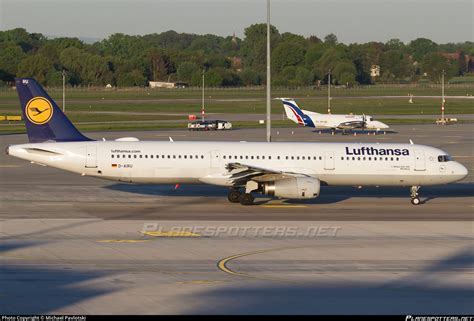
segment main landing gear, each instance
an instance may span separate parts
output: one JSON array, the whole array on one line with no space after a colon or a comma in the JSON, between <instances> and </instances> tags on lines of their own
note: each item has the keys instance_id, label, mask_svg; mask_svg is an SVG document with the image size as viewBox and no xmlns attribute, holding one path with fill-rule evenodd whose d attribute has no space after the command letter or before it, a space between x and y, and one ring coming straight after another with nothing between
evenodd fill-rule
<instances>
[{"instance_id":1,"label":"main landing gear","mask_svg":"<svg viewBox=\"0 0 474 321\"><path fill-rule=\"evenodd\" d=\"M228 200L232 203L239 203L243 205L253 205L254 203L254 198L252 194L250 193L243 193L241 192L237 189L231 189L228 194Z\"/></svg>"},{"instance_id":2,"label":"main landing gear","mask_svg":"<svg viewBox=\"0 0 474 321\"><path fill-rule=\"evenodd\" d=\"M419 195L418 192L420 188L420 186L413 186L410 188L411 198L411 202L413 205L417 205L421 204L421 202L418 196Z\"/></svg>"},{"instance_id":3,"label":"main landing gear","mask_svg":"<svg viewBox=\"0 0 474 321\"><path fill-rule=\"evenodd\" d=\"M240 199L242 193L237 189L231 189L228 194L228 200L232 203L239 203L239 199Z\"/></svg>"}]
</instances>

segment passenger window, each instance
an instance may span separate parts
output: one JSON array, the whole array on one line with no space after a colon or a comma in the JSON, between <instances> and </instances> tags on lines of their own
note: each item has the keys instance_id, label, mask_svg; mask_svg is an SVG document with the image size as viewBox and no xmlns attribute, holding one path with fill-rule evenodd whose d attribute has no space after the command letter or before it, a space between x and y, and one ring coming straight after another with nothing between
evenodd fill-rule
<instances>
[{"instance_id":1,"label":"passenger window","mask_svg":"<svg viewBox=\"0 0 474 321\"><path fill-rule=\"evenodd\" d=\"M148 158L148 155L145 155L145 158Z\"/></svg>"},{"instance_id":2,"label":"passenger window","mask_svg":"<svg viewBox=\"0 0 474 321\"><path fill-rule=\"evenodd\" d=\"M319 160L322 160L322 156L319 156Z\"/></svg>"},{"instance_id":3,"label":"passenger window","mask_svg":"<svg viewBox=\"0 0 474 321\"><path fill-rule=\"evenodd\" d=\"M134 155L134 158L137 158L137 155Z\"/></svg>"}]
</instances>

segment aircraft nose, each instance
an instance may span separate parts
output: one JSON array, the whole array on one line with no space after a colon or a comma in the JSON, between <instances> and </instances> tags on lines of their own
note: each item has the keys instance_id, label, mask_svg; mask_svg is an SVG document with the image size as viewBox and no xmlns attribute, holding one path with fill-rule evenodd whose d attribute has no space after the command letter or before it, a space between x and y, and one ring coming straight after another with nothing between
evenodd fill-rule
<instances>
[{"instance_id":1,"label":"aircraft nose","mask_svg":"<svg viewBox=\"0 0 474 321\"><path fill-rule=\"evenodd\" d=\"M375 121L374 124L375 122L375 127L382 129L386 129L390 127L384 123L379 121Z\"/></svg>"},{"instance_id":2,"label":"aircraft nose","mask_svg":"<svg viewBox=\"0 0 474 321\"><path fill-rule=\"evenodd\" d=\"M457 171L456 169L457 174L462 178L459 179L461 179L465 178L468 174L468 172L467 168L463 165L459 163L457 163L458 167L457 165Z\"/></svg>"},{"instance_id":3,"label":"aircraft nose","mask_svg":"<svg viewBox=\"0 0 474 321\"><path fill-rule=\"evenodd\" d=\"M451 171L452 178L453 177L454 177L456 181L462 180L463 179L468 175L468 171L466 167L460 163L456 162L452 165L454 165Z\"/></svg>"}]
</instances>

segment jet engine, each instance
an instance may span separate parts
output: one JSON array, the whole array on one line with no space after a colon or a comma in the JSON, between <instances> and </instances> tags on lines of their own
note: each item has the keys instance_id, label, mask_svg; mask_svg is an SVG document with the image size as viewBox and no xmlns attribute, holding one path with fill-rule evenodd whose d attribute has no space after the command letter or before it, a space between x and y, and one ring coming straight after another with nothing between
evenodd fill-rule
<instances>
[{"instance_id":1,"label":"jet engine","mask_svg":"<svg viewBox=\"0 0 474 321\"><path fill-rule=\"evenodd\" d=\"M319 179L308 177L298 177L296 178L291 178L283 179L272 182L262 183L260 187L262 194L283 198L296 199L310 199L318 197L320 192L320 183Z\"/></svg>"}]
</instances>

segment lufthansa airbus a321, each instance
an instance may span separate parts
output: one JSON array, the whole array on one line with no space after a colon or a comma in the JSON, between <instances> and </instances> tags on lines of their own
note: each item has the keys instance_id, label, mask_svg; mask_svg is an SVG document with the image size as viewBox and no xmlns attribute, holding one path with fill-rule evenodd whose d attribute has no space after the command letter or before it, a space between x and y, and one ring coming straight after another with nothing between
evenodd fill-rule
<instances>
[{"instance_id":1,"label":"lufthansa airbus a321","mask_svg":"<svg viewBox=\"0 0 474 321\"><path fill-rule=\"evenodd\" d=\"M420 204L418 190L420 186L451 183L461 180L468 174L467 169L442 150L428 146L412 144L277 142L208 142L140 141L135 138L123 138L112 141L95 141L86 137L77 130L52 99L33 78L17 78L16 85L30 143L6 147L7 154L39 164L53 167L87 176L132 183L167 184L211 184L230 188L228 198L230 202L251 205L254 200L253 192L288 199L310 199L320 196L320 186L333 185L364 186L411 186L411 202L415 205Z\"/></svg>"}]
</instances>

